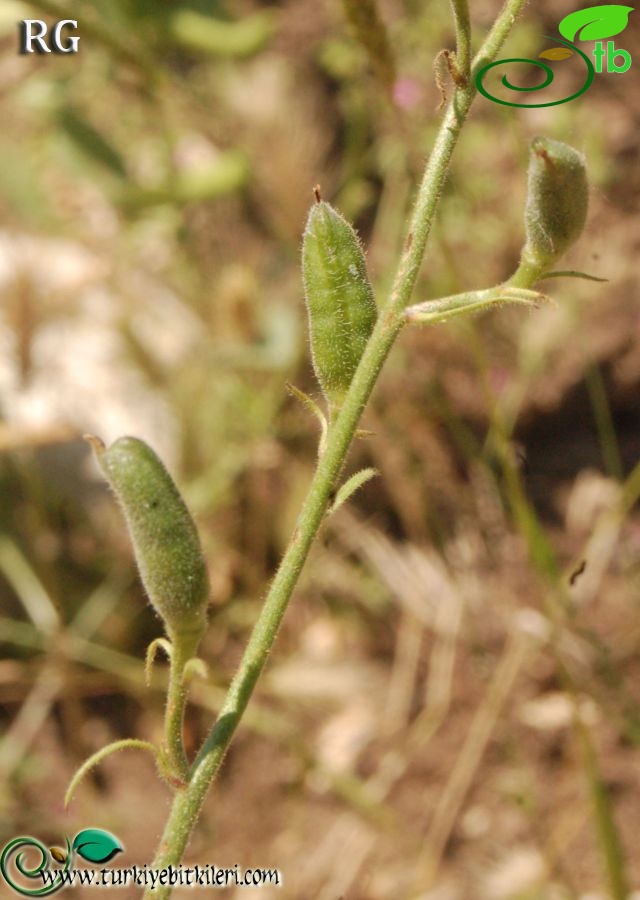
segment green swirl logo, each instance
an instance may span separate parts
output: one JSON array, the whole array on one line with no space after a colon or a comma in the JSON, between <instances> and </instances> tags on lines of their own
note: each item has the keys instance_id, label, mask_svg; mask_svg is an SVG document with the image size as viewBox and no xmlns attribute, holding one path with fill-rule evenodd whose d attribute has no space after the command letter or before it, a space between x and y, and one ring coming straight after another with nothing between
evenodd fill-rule
<instances>
[{"instance_id":1,"label":"green swirl logo","mask_svg":"<svg viewBox=\"0 0 640 900\"><path fill-rule=\"evenodd\" d=\"M55 893L69 883L65 876L72 866L76 854L92 863L106 863L123 849L118 839L109 832L100 829L88 828L78 833L72 843L65 837L66 851L56 847L48 848L39 840L30 836L16 837L5 846L0 856L0 871L7 884L15 891L23 896L38 897L48 896ZM40 887L30 887L21 883L22 878L32 882L37 879L40 883ZM59 866L45 879L42 874L49 871L51 859ZM40 858L33 862L33 854L28 852L35 849ZM27 853L32 857L32 863L27 863Z\"/></svg>"},{"instance_id":2,"label":"green swirl logo","mask_svg":"<svg viewBox=\"0 0 640 900\"><path fill-rule=\"evenodd\" d=\"M42 883L42 873L48 870L50 860L49 851L43 843L32 837L16 837L4 847L0 860L0 870L6 882L17 892L25 896L41 897L55 893L61 888L64 882L62 873L69 870L72 860L71 843L66 839L67 851L63 869L58 870L52 883L48 884ZM30 880L37 879L41 880L41 886L37 888L29 888L15 881L10 868L12 862L20 877ZM26 851L35 847L41 858L34 864L28 865L26 861Z\"/></svg>"},{"instance_id":3,"label":"green swirl logo","mask_svg":"<svg viewBox=\"0 0 640 900\"><path fill-rule=\"evenodd\" d=\"M488 71L498 66L513 63L527 63L542 69L547 75L541 84L530 87L525 87L512 84L504 74L501 80L504 86L510 90L522 92L533 92L542 90L550 85L554 79L554 73L550 66L539 59L512 58L495 61L485 66L478 71L475 82L479 92L489 100L502 105L521 108L536 108L556 106L572 101L587 91L595 77L594 67L590 59L583 51L573 44L558 38L551 38L545 35L549 39L557 41L569 49L571 54L575 51L583 60L587 69L586 78L580 89L568 97L559 100L543 103L524 103L507 101L492 95L483 85L483 80ZM549 55L554 51L546 51L548 58L566 58L565 53Z\"/></svg>"},{"instance_id":4,"label":"green swirl logo","mask_svg":"<svg viewBox=\"0 0 640 900\"><path fill-rule=\"evenodd\" d=\"M630 13L634 11L632 7L616 4L607 4L577 10L564 17L559 25L559 31L564 39L544 36L561 44L540 53L537 59L512 58L495 61L481 68L475 76L475 83L479 92L488 99L501 105L522 108L536 108L557 106L572 101L586 92L593 82L596 72L601 73L605 56L608 72L624 73L631 66L631 55L625 50L617 47L609 40L605 49L602 40L621 34L627 26ZM487 73L494 67L512 63L526 63L544 70L545 76L543 83L530 87L524 87L512 84L505 74L502 78L502 84L509 90L520 92L534 92L543 90L554 81L554 71L541 59L562 60L572 57L575 52L582 58L586 66L586 76L583 84L576 92L562 99L543 103L525 103L508 101L492 95L484 86L483 81ZM590 58L572 42L576 40L597 42L593 53L596 64L595 68ZM623 60L618 64L617 59Z\"/></svg>"}]
</instances>

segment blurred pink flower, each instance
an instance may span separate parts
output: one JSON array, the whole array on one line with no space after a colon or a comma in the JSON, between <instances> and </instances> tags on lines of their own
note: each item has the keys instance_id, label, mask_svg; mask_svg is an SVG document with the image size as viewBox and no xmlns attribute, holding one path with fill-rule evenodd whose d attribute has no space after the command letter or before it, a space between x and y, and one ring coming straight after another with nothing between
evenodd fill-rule
<instances>
[{"instance_id":1,"label":"blurred pink flower","mask_svg":"<svg viewBox=\"0 0 640 900\"><path fill-rule=\"evenodd\" d=\"M395 83L393 87L393 97L396 104L400 107L409 110L414 108L421 102L423 94L422 88L419 82L412 78L400 78Z\"/></svg>"}]
</instances>

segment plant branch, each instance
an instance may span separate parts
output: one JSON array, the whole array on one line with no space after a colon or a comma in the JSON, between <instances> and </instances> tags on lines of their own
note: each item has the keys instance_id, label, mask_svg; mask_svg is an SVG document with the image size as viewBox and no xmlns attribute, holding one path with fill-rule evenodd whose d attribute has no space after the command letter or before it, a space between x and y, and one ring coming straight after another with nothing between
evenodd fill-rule
<instances>
[{"instance_id":1,"label":"plant branch","mask_svg":"<svg viewBox=\"0 0 640 900\"><path fill-rule=\"evenodd\" d=\"M471 82L464 86L457 86L443 119L419 189L400 263L389 299L383 307L338 416L330 427L325 451L319 461L290 542L272 584L218 718L192 766L188 785L178 790L153 866L159 868L179 864L208 789L216 774L268 657L289 601L321 523L365 406L388 354L405 320L405 312L418 276L430 230L453 152L476 92L475 85ZM508 0L473 64L477 68L495 57L526 0ZM144 897L167 898L172 888L162 887L157 892L147 891Z\"/></svg>"},{"instance_id":2,"label":"plant branch","mask_svg":"<svg viewBox=\"0 0 640 900\"><path fill-rule=\"evenodd\" d=\"M421 324L433 324L447 321L453 317L481 311L508 303L520 304L537 307L548 298L542 293L526 289L512 287L507 283L491 288L465 292L428 301L408 307L405 312L407 322Z\"/></svg>"},{"instance_id":3,"label":"plant branch","mask_svg":"<svg viewBox=\"0 0 640 900\"><path fill-rule=\"evenodd\" d=\"M183 722L187 696L187 688L185 682L185 667L194 656L197 648L197 642L186 646L179 640L174 640L171 644L171 653L169 661L169 682L165 714L165 739L168 761L173 772L182 782L187 780L189 766L184 748L183 735Z\"/></svg>"},{"instance_id":4,"label":"plant branch","mask_svg":"<svg viewBox=\"0 0 640 900\"><path fill-rule=\"evenodd\" d=\"M456 36L456 40L455 61L458 72L464 83L468 83L470 75L471 53L470 20L468 4L468 0L451 0L452 9L454 17Z\"/></svg>"}]
</instances>

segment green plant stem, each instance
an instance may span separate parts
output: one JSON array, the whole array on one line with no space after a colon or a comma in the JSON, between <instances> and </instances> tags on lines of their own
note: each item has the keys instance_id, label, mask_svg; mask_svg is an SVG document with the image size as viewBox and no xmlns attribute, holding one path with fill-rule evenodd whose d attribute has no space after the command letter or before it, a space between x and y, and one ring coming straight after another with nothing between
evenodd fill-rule
<instances>
[{"instance_id":1,"label":"green plant stem","mask_svg":"<svg viewBox=\"0 0 640 900\"><path fill-rule=\"evenodd\" d=\"M456 36L456 43L455 60L458 71L463 80L467 83L470 76L471 54L471 40L470 36L471 28L468 4L468 0L451 0L451 4L454 17Z\"/></svg>"},{"instance_id":2,"label":"green plant stem","mask_svg":"<svg viewBox=\"0 0 640 900\"><path fill-rule=\"evenodd\" d=\"M600 848L607 877L612 900L626 900L630 896L626 870L626 862L613 812L610 793L602 775L590 731L580 716L577 692L575 685L572 696L574 703L574 725L580 748L583 769L589 790Z\"/></svg>"},{"instance_id":3,"label":"green plant stem","mask_svg":"<svg viewBox=\"0 0 640 900\"><path fill-rule=\"evenodd\" d=\"M455 146L476 93L475 84L471 80L467 85L457 87L445 113L419 189L400 263L390 296L379 317L339 414L329 430L326 449L319 461L293 535L270 589L218 718L192 766L188 785L177 790L167 824L153 864L156 869L179 864L206 794L216 774L270 652L289 601L311 547L323 520L329 499L344 463L364 408L387 356L405 320L404 311L410 300L422 261L427 240ZM508 0L472 65L475 71L492 60L502 45L526 0ZM145 898L168 898L171 887L160 887L158 891L146 890Z\"/></svg>"},{"instance_id":4,"label":"green plant stem","mask_svg":"<svg viewBox=\"0 0 640 900\"><path fill-rule=\"evenodd\" d=\"M465 292L428 301L408 307L405 311L407 321L421 325L448 321L455 316L466 315L471 312L480 312L490 308L508 303L522 304L530 306L537 306L546 299L545 295L534 291L502 284L491 288Z\"/></svg>"},{"instance_id":5,"label":"green plant stem","mask_svg":"<svg viewBox=\"0 0 640 900\"><path fill-rule=\"evenodd\" d=\"M601 453L605 471L609 477L621 482L623 478L623 466L609 399L601 370L597 362L591 362L586 366L585 380L590 399L601 449Z\"/></svg>"},{"instance_id":6,"label":"green plant stem","mask_svg":"<svg viewBox=\"0 0 640 900\"><path fill-rule=\"evenodd\" d=\"M505 287L511 287L523 289L530 289L545 275L545 266L540 264L529 258L527 254L523 253L517 269L510 279L505 283Z\"/></svg>"},{"instance_id":7,"label":"green plant stem","mask_svg":"<svg viewBox=\"0 0 640 900\"><path fill-rule=\"evenodd\" d=\"M171 649L169 675L169 681L165 714L165 739L168 758L171 768L179 779L186 782L188 775L189 766L184 747L183 736L183 724L187 695L187 688L185 684L185 668L187 664L195 655L200 636L198 635L197 640L185 642L180 640L171 641Z\"/></svg>"}]
</instances>

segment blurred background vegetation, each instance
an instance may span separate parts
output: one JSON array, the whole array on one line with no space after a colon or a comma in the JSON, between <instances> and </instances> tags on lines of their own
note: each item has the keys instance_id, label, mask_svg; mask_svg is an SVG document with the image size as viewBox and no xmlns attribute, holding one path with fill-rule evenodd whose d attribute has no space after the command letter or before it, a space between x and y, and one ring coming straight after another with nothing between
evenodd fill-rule
<instances>
[{"instance_id":1,"label":"blurred background vegetation","mask_svg":"<svg viewBox=\"0 0 640 900\"><path fill-rule=\"evenodd\" d=\"M0 840L31 833L55 846L85 826L110 828L127 847L121 865L149 862L169 805L148 758L125 752L104 762L65 814L61 801L71 773L87 755L117 737L161 738L163 666L146 689L141 659L160 626L143 599L122 520L79 436L92 431L108 442L127 432L151 442L174 473L200 525L213 583L211 626L203 648L210 679L196 683L186 729L192 750L207 732L290 531L314 466L317 426L285 390L286 381L317 394L308 358L299 264L301 234L314 185L359 227L380 302L390 284L413 192L440 118L433 58L454 40L447 2L380 1L386 37L371 54L338 1L5 1L0 10L0 491L0 700L2 704ZM457 152L413 302L492 284L512 274L520 251L528 142L538 132L568 141L587 153L593 186L588 228L565 265L608 279L606 284L564 279L546 283L557 304L532 313L510 310L401 335L362 424L374 434L356 443L349 467L375 466L381 473L325 527L286 619L273 658L202 816L187 860L280 868L286 884L277 896L334 900L623 897L640 888L638 791L640 588L640 315L638 303L638 112L634 71L601 76L579 102L526 112L478 100ZM79 18L79 55L19 56L18 20ZM529 8L502 55L531 55L573 5L542 0ZM476 45L500 8L497 0L470 0ZM615 39L640 60L637 28Z\"/></svg>"}]
</instances>

